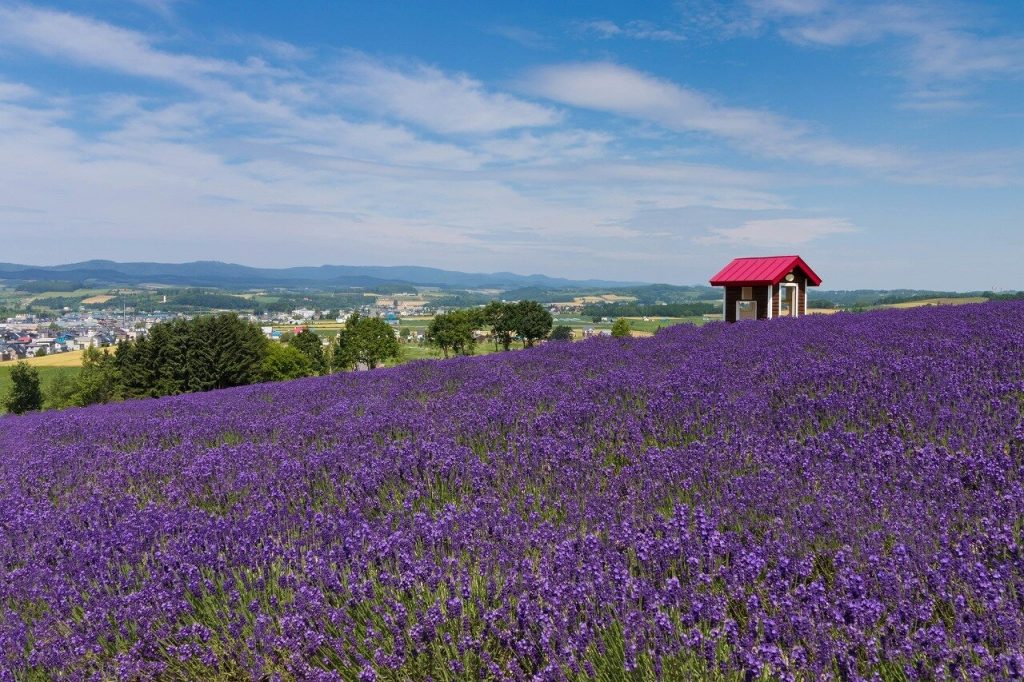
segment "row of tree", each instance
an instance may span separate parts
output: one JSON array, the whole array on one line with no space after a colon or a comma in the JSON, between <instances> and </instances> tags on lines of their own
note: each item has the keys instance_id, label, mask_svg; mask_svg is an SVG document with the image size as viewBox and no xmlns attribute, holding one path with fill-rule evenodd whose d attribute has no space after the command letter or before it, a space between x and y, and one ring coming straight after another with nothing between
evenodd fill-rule
<instances>
[{"instance_id":1,"label":"row of tree","mask_svg":"<svg viewBox=\"0 0 1024 682\"><path fill-rule=\"evenodd\" d=\"M135 398L160 396L203 391L262 382L286 380L357 368L373 368L385 361L399 356L400 348L393 329L381 319L353 315L327 350L319 336L307 328L284 344L268 341L258 327L230 313L154 325L143 338L119 343L114 350L91 348L84 351L81 371L75 376L57 375L45 392L40 391L38 372L26 363L19 363L11 371L12 387L3 404L9 412L19 413L48 407L56 409Z\"/></svg>"},{"instance_id":2,"label":"row of tree","mask_svg":"<svg viewBox=\"0 0 1024 682\"><path fill-rule=\"evenodd\" d=\"M582 309L583 316L592 318L596 322L605 317L613 318L622 317L692 317L721 311L721 303L695 302L656 304L646 304L631 302L606 302L585 305Z\"/></svg>"},{"instance_id":3,"label":"row of tree","mask_svg":"<svg viewBox=\"0 0 1024 682\"><path fill-rule=\"evenodd\" d=\"M92 348L85 351L81 370L76 376L57 375L43 395L36 370L24 362L12 369L12 390L5 400L7 411L20 413L45 407L60 408L136 398L153 397L211 390L261 382L278 381L355 369L372 369L401 355L400 345L393 327L380 318L352 314L334 340L326 348L320 336L308 328L280 343L268 341L257 326L230 313L155 324L144 337L119 343L114 350ZM537 301L493 302L481 308L455 310L435 316L426 331L426 341L441 350L445 356L473 354L479 330L489 330L496 346L509 350L516 340L526 348L545 338L568 340L573 337L570 327L553 327L553 316Z\"/></svg>"},{"instance_id":4,"label":"row of tree","mask_svg":"<svg viewBox=\"0 0 1024 682\"><path fill-rule=\"evenodd\" d=\"M515 340L519 340L524 348L533 346L536 342L552 334L553 319L550 313L537 301L526 300L513 303L493 301L481 308L456 310L436 315L428 326L425 336L427 342L441 350L446 358L449 354L468 355L474 353L477 331L488 330L497 350L499 346L508 351ZM556 338L571 339L571 328L558 328Z\"/></svg>"},{"instance_id":5,"label":"row of tree","mask_svg":"<svg viewBox=\"0 0 1024 682\"><path fill-rule=\"evenodd\" d=\"M364 316L354 312L346 321L344 326L326 350L320 336L308 328L288 339L286 348L293 349L301 354L308 360L311 373L320 374L361 368L373 369L390 359L398 359L401 353L399 343L393 327L380 318Z\"/></svg>"}]
</instances>

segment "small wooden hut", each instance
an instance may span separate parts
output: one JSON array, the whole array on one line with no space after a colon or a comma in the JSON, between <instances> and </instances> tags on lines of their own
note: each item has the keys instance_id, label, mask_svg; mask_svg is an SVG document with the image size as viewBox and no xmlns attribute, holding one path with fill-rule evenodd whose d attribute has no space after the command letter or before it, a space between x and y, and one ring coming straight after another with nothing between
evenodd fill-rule
<instances>
[{"instance_id":1,"label":"small wooden hut","mask_svg":"<svg viewBox=\"0 0 1024 682\"><path fill-rule=\"evenodd\" d=\"M782 256L735 258L710 280L711 286L724 286L723 307L723 318L728 322L750 319L770 319L782 317L798 317L807 313L807 286L820 286L821 280L799 255Z\"/></svg>"}]
</instances>

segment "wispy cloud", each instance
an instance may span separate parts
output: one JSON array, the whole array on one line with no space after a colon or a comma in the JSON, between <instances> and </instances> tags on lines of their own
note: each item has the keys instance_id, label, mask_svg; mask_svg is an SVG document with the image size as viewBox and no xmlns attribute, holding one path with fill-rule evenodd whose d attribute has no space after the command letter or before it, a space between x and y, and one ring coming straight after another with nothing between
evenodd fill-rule
<instances>
[{"instance_id":1,"label":"wispy cloud","mask_svg":"<svg viewBox=\"0 0 1024 682\"><path fill-rule=\"evenodd\" d=\"M552 42L548 37L537 31L516 25L501 24L492 26L487 28L486 32L512 41L526 48L537 50L545 50L549 49L553 46Z\"/></svg>"},{"instance_id":2,"label":"wispy cloud","mask_svg":"<svg viewBox=\"0 0 1024 682\"><path fill-rule=\"evenodd\" d=\"M730 106L721 103L705 93L613 63L598 62L567 64L539 68L529 73L523 81L524 88L531 93L571 106L614 113L652 122L674 131L703 133L728 140L740 148L769 157L804 160L813 163L877 170L891 169L907 165L908 161L899 153L886 149L848 145L817 134L806 123L789 120L769 112Z\"/></svg>"},{"instance_id":3,"label":"wispy cloud","mask_svg":"<svg viewBox=\"0 0 1024 682\"><path fill-rule=\"evenodd\" d=\"M201 47L86 17L19 4L1 4L0 39L5 52L72 74L101 72L105 78L63 78L59 88L14 69L0 77L0 158L18 161L0 165L0 206L6 206L2 227L48 238L11 242L7 259L48 262L97 256L135 258L155 250L168 260L224 256L244 242L263 264L335 262L421 262L457 268L501 269L527 261L532 269L584 276L606 275L626 252L640 265L621 277L695 281L704 278L705 256L716 261L741 246L754 248L827 243L857 229L845 212L818 201L813 211L801 210L800 192L824 182L822 168L848 182L881 176L933 185L969 181L988 187L1021 175L1022 156L1002 150L968 159L934 152L926 159L882 146L846 145L817 124L731 103L728 99L610 62L555 64L528 72L520 89L500 85L469 71L355 51L328 51L248 37L232 42L221 34ZM752 156L786 160L784 176L751 169L767 165L736 157L733 148ZM665 244L681 247L695 270L680 270L680 253ZM691 217L699 211L720 211L698 225Z\"/></svg>"},{"instance_id":4,"label":"wispy cloud","mask_svg":"<svg viewBox=\"0 0 1024 682\"><path fill-rule=\"evenodd\" d=\"M0 167L0 204L24 208L4 217L5 229L48 230L55 238L19 245L19 258L40 263L93 257L139 257L143 249L158 249L167 260L228 253L243 241L266 263L344 261L423 262L427 253L435 265L502 269L515 254L529 253L536 268L582 275L601 274L607 254L627 251L660 263L666 273L678 272L670 256L652 245L659 236L629 226L633 215L642 210L702 204L734 208L783 204L764 175L705 164L685 164L672 159L624 159L615 134L567 126L562 110L489 87L470 76L415 62L383 62L352 51L312 64L253 45L265 58L232 60L173 51L154 36L75 15L15 6L0 10L0 37L9 49L42 56L54 63L179 86L138 94L133 81L107 92L64 90L57 97L13 81L0 86L0 158L20 160ZM77 126L82 119L98 126Z\"/></svg>"},{"instance_id":5,"label":"wispy cloud","mask_svg":"<svg viewBox=\"0 0 1024 682\"><path fill-rule=\"evenodd\" d=\"M339 96L349 98L362 106L441 133L486 133L517 128L550 126L560 122L559 111L502 93L489 91L482 83L464 74L450 75L434 67L418 64L405 68L390 67L360 55L355 55L338 65L339 78L331 85Z\"/></svg>"},{"instance_id":6,"label":"wispy cloud","mask_svg":"<svg viewBox=\"0 0 1024 682\"><path fill-rule=\"evenodd\" d=\"M171 53L154 48L150 39L141 33L77 15L20 5L0 7L0 38L10 47L17 47L56 59L66 59L83 66L107 69L120 73L163 80L194 88L204 86L210 76L251 76L267 71L260 63L240 64L228 61Z\"/></svg>"},{"instance_id":7,"label":"wispy cloud","mask_svg":"<svg viewBox=\"0 0 1024 682\"><path fill-rule=\"evenodd\" d=\"M660 26L647 20L632 20L621 25L606 19L578 22L577 27L580 32L604 39L619 38L675 42L686 40L685 35L678 31Z\"/></svg>"},{"instance_id":8,"label":"wispy cloud","mask_svg":"<svg viewBox=\"0 0 1024 682\"><path fill-rule=\"evenodd\" d=\"M165 18L171 18L174 14L175 4L176 6L180 0L127 0L128 2L142 7Z\"/></svg>"},{"instance_id":9,"label":"wispy cloud","mask_svg":"<svg viewBox=\"0 0 1024 682\"><path fill-rule=\"evenodd\" d=\"M708 245L721 244L750 247L799 247L827 236L854 232L858 229L846 219L830 217L823 218L785 218L750 220L736 227L714 228L707 234L694 239L698 243Z\"/></svg>"},{"instance_id":10,"label":"wispy cloud","mask_svg":"<svg viewBox=\"0 0 1024 682\"><path fill-rule=\"evenodd\" d=\"M896 55L891 61L893 70L908 81L908 106L925 109L956 108L963 106L967 90L948 87L953 83L966 83L979 78L1019 78L1024 75L1024 33L985 25L968 10L957 11L948 5L898 2L846 3L824 0L757 0L750 3L757 24L775 29L785 39L798 44L833 48L875 45ZM945 93L940 97L933 96L938 89Z\"/></svg>"},{"instance_id":11,"label":"wispy cloud","mask_svg":"<svg viewBox=\"0 0 1024 682\"><path fill-rule=\"evenodd\" d=\"M28 99L37 95L36 90L24 84L18 83L12 83L0 81L0 101L16 101Z\"/></svg>"}]
</instances>

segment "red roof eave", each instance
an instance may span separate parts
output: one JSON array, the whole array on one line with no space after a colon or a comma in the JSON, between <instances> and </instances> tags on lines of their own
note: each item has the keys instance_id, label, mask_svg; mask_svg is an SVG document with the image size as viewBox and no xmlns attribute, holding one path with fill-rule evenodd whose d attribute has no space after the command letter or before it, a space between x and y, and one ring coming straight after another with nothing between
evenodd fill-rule
<instances>
[{"instance_id":1,"label":"red roof eave","mask_svg":"<svg viewBox=\"0 0 1024 682\"><path fill-rule=\"evenodd\" d=\"M808 276L810 285L819 286L822 280L814 272L798 255L785 256L742 258L734 259L710 280L710 284L714 286L762 286L778 284L789 273L797 266Z\"/></svg>"}]
</instances>

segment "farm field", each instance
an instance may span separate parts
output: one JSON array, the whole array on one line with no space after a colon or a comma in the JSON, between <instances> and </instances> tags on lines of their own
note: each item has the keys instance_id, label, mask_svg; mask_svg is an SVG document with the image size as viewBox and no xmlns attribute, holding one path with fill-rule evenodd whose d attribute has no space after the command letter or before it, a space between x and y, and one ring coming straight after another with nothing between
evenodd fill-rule
<instances>
[{"instance_id":1,"label":"farm field","mask_svg":"<svg viewBox=\"0 0 1024 682\"><path fill-rule=\"evenodd\" d=\"M45 392L57 375L62 375L73 376L79 372L80 364L72 366L47 365L36 365L39 376L41 389ZM10 389L11 384L10 377L10 370L17 363L11 362L4 362L0 364L0 400L6 397ZM5 408L0 404L0 414L5 413Z\"/></svg>"},{"instance_id":2,"label":"farm field","mask_svg":"<svg viewBox=\"0 0 1024 682\"><path fill-rule=\"evenodd\" d=\"M38 369L45 367L80 367L82 363L82 357L85 351L70 351L66 352L49 354L41 357L34 357L28 358L24 361ZM0 363L0 368L13 366L17 361L4 361Z\"/></svg>"},{"instance_id":3,"label":"farm field","mask_svg":"<svg viewBox=\"0 0 1024 682\"><path fill-rule=\"evenodd\" d=\"M981 297L957 297L953 298L947 297L939 297L937 298L925 299L892 304L888 304L881 306L887 308L909 308L936 305L959 305L984 302L988 299Z\"/></svg>"},{"instance_id":4,"label":"farm field","mask_svg":"<svg viewBox=\"0 0 1024 682\"><path fill-rule=\"evenodd\" d=\"M794 320L670 327L649 338L599 338L526 350L166 398L0 419L0 606L0 666L13 679L258 679L311 680L502 679L636 680L1007 679L1024 672L1024 301L815 316Z\"/></svg>"},{"instance_id":5,"label":"farm field","mask_svg":"<svg viewBox=\"0 0 1024 682\"><path fill-rule=\"evenodd\" d=\"M56 376L63 375L72 376L78 372L81 366L83 351L71 351L70 352L53 354L41 357L35 357L27 359L27 363L35 367L39 373L40 387L44 391L49 387ZM15 366L16 361L2 361L0 365L0 401L5 397L10 389L10 369ZM0 414L4 414L5 408L0 404Z\"/></svg>"},{"instance_id":6,"label":"farm field","mask_svg":"<svg viewBox=\"0 0 1024 682\"><path fill-rule=\"evenodd\" d=\"M632 330L640 336L652 334L660 328L681 324L703 325L704 321L701 316L693 317L667 318L651 317L645 321L643 318L627 317ZM572 327L577 339L581 339L584 329L611 330L612 322L594 322L577 317L556 317L553 325L564 325ZM323 338L333 338L344 325L333 321L316 321L303 325L275 325L274 329L281 331L291 331L297 326L307 326ZM428 316L402 317L398 330L409 328L414 332L424 333L429 325L432 317ZM485 344L481 343L477 347L477 354L483 354Z\"/></svg>"}]
</instances>

